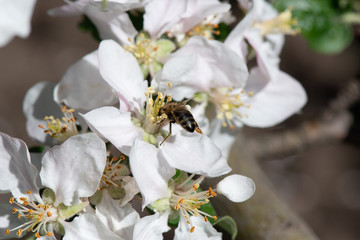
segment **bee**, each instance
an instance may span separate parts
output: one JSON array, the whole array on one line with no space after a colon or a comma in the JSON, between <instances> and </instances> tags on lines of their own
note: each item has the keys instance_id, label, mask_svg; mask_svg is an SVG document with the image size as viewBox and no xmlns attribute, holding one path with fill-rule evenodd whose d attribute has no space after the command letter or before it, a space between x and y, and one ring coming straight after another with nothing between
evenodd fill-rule
<instances>
[{"instance_id":1,"label":"bee","mask_svg":"<svg viewBox=\"0 0 360 240\"><path fill-rule=\"evenodd\" d=\"M187 109L186 104L189 100L185 100L179 103L175 102L169 102L167 103L159 109L159 115L165 114L167 116L169 123L169 134L165 138L160 144L161 146L171 135L171 125L172 123L176 123L189 132L193 132L195 131L202 134L202 132L190 111Z\"/></svg>"}]
</instances>

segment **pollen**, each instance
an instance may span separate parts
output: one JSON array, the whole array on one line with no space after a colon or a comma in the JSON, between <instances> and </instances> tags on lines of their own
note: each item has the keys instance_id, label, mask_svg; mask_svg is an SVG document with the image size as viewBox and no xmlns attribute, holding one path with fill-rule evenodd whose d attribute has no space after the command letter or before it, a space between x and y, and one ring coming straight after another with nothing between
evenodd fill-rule
<instances>
[{"instance_id":1,"label":"pollen","mask_svg":"<svg viewBox=\"0 0 360 240\"><path fill-rule=\"evenodd\" d=\"M202 216L202 217L206 223L209 218L213 218L215 217L199 209L204 205L208 203L210 198L216 196L216 194L210 187L208 191L199 191L199 185L205 177L202 176L195 180L192 180L195 174L193 174L187 179L183 181L180 185L176 186L174 191L170 199L170 205L182 215L183 215L189 225L191 226L190 231L192 232L196 229L192 224L190 216Z\"/></svg>"},{"instance_id":2,"label":"pollen","mask_svg":"<svg viewBox=\"0 0 360 240\"><path fill-rule=\"evenodd\" d=\"M130 38L129 40L130 44L126 46L123 46L124 49L132 54L137 60L139 64L142 64L149 65L155 61L156 59L156 53L159 47L147 37L144 33L140 33L138 38L137 39L136 43L134 43Z\"/></svg>"},{"instance_id":3,"label":"pollen","mask_svg":"<svg viewBox=\"0 0 360 240\"><path fill-rule=\"evenodd\" d=\"M73 115L74 109L69 109L65 106L64 105L61 109L64 115L61 119L57 118L53 116L47 116L43 119L48 122L45 128L43 125L39 125L38 127L44 130L44 133L49 134L52 138L56 138L57 139L61 142L63 142L70 137L78 134L77 128L75 123L75 119Z\"/></svg>"},{"instance_id":4,"label":"pollen","mask_svg":"<svg viewBox=\"0 0 360 240\"><path fill-rule=\"evenodd\" d=\"M295 35L301 32L300 28L296 25L298 25L297 20L292 17L292 10L293 9L289 8L274 18L261 22L254 22L253 26L256 28L260 29L261 33L259 33L263 36L264 36L268 34L284 34Z\"/></svg>"},{"instance_id":5,"label":"pollen","mask_svg":"<svg viewBox=\"0 0 360 240\"><path fill-rule=\"evenodd\" d=\"M28 198L22 197L17 200L11 198L10 201L13 205L14 204L20 207L18 208L13 208L12 213L17 214L17 218L20 219L23 217L22 225L12 228L14 229L7 229L4 233L8 234L13 231L16 231L16 236L21 236L24 230L34 232L36 237L39 238L41 237L40 232L44 231L44 229L46 233L47 223L53 222L57 221L58 215L57 209L50 205L46 205L45 207L40 204L36 204L32 199L31 195L31 191L27 191Z\"/></svg>"}]
</instances>

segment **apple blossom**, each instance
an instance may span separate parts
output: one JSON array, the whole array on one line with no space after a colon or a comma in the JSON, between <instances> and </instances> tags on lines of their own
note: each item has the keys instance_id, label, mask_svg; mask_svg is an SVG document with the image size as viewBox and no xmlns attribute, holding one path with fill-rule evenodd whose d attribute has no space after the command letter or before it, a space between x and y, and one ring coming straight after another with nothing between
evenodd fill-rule
<instances>
[{"instance_id":1,"label":"apple blossom","mask_svg":"<svg viewBox=\"0 0 360 240\"><path fill-rule=\"evenodd\" d=\"M146 225L151 225L155 222L159 231L155 231L149 239L154 239L167 230L167 221L163 221L164 217L174 219L179 218L179 223L178 227L175 231L175 239L195 239L195 237L200 237L200 239L221 239L221 234L216 231L208 221L208 218L213 218L216 222L217 218L201 210L202 205L209 203L209 198L216 197L215 191L224 195L234 202L243 202L252 196L255 191L255 184L250 178L240 175L232 175L225 178L218 183L214 191L211 187L207 190L202 192L199 188L201 182L205 179L205 175L193 180L194 174L188 177L187 174L180 173L178 177L169 181L168 196L149 205L156 213L154 215L145 217L135 225L135 230L134 234L140 239L145 239L144 229L147 229ZM145 219L151 219L151 222Z\"/></svg>"},{"instance_id":2,"label":"apple blossom","mask_svg":"<svg viewBox=\"0 0 360 240\"><path fill-rule=\"evenodd\" d=\"M151 97L154 92L152 88L147 88L147 82L143 80L143 76L135 58L115 42L108 40L101 43L99 49L100 72L105 81L119 94L120 109L113 107L105 107L93 110L83 115L92 130L108 140L124 154L129 155L131 171L143 196L143 207L160 198L164 197L167 193L160 189L166 189L168 180L175 174L175 168L190 172L212 176L217 176L227 173L230 169L220 151L205 134L191 133L181 130L169 139L163 146L158 145L167 134L160 128L167 117L159 114L159 109L170 99L159 92L155 100ZM146 165L146 172L142 171ZM154 191L158 196L153 195Z\"/></svg>"},{"instance_id":3,"label":"apple blossom","mask_svg":"<svg viewBox=\"0 0 360 240\"><path fill-rule=\"evenodd\" d=\"M4 192L10 191L13 196L10 200L10 204L17 205L13 209L13 214L18 214L18 219L27 221L11 229L7 228L5 231L6 234L16 231L16 235L21 236L25 229L35 232L35 236L40 237L44 232L48 237L53 236L53 227L61 232L61 228L59 224L63 224L64 220L74 215L83 209L88 203L80 200L80 198L89 197L95 193L103 170L105 165L106 154L105 145L103 141L93 133L77 135L66 140L62 145L56 146L47 151L43 157L42 162L42 167L39 175L35 166L31 163L30 156L25 143L19 139L13 138L0 132L1 140L0 150L2 167L0 178L0 190ZM40 187L46 187L41 196L39 191ZM78 159L87 160L85 165ZM8 226L14 226L15 223L8 223ZM5 224L0 223L1 227ZM2 221L6 220L0 217Z\"/></svg>"}]
</instances>

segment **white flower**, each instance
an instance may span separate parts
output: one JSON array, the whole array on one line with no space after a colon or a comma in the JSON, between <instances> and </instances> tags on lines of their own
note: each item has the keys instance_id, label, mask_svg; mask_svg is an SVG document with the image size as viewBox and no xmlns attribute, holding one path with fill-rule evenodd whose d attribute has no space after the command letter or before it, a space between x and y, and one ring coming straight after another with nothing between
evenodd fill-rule
<instances>
[{"instance_id":1,"label":"white flower","mask_svg":"<svg viewBox=\"0 0 360 240\"><path fill-rule=\"evenodd\" d=\"M18 206L13 209L13 213L18 214L18 218L26 221L11 229L6 230L7 235L15 231L19 237L24 230L30 230L36 232L36 236L40 236L44 230L47 236L53 236L52 228L57 226L58 223L63 224L65 219L70 217L83 209L88 203L79 201L81 197L89 197L94 194L97 188L105 165L106 153L105 145L103 141L93 133L87 134L77 135L70 138L61 145L53 147L44 154L42 161L42 168L40 174L42 186L40 185L38 172L35 166L31 163L29 153L24 142L18 139L9 136L5 134L0 133L0 150L2 167L0 177L0 190L4 192L10 191L13 196L9 202ZM42 195L39 194L39 188L43 186L47 188ZM0 223L1 226L7 225L14 226L15 222ZM0 218L1 221L5 221L5 218Z\"/></svg>"},{"instance_id":2,"label":"white flower","mask_svg":"<svg viewBox=\"0 0 360 240\"><path fill-rule=\"evenodd\" d=\"M96 205L95 215L87 213L76 218L70 223L67 222L63 223L66 229L66 233L63 240L83 239L92 240L124 240L133 239L133 229L135 224L139 219L139 214L128 204L124 206L120 206L119 201L112 199L109 193L105 191L100 203Z\"/></svg>"},{"instance_id":3,"label":"white flower","mask_svg":"<svg viewBox=\"0 0 360 240\"><path fill-rule=\"evenodd\" d=\"M210 23L218 23L222 17L217 15L227 14L231 6L227 3L223 3L217 0L209 0L205 1L199 0L182 0L178 1L158 0L152 0L145 6L144 23L144 30L148 32L153 39L159 38L163 34L167 32L170 36L174 36L178 37L193 29L197 25L203 21L211 21L207 17L217 19Z\"/></svg>"},{"instance_id":4,"label":"white flower","mask_svg":"<svg viewBox=\"0 0 360 240\"><path fill-rule=\"evenodd\" d=\"M99 32L101 39L113 39L117 41L122 44L127 44L130 37L132 39L136 36L137 32L132 23L126 11L136 8L142 7L144 3L141 1L123 1L119 2L113 1L107 2L105 6L103 6L102 1L84 0L79 0L74 2L70 1L66 1L68 4L56 9L53 9L48 13L53 16L64 16L85 14L94 24Z\"/></svg>"},{"instance_id":5,"label":"white flower","mask_svg":"<svg viewBox=\"0 0 360 240\"><path fill-rule=\"evenodd\" d=\"M13 0L9 1L3 0L1 1L0 16L0 47L5 46L13 37L18 36L24 38L28 37L30 33L31 27L31 18L32 14L36 1L37 0Z\"/></svg>"},{"instance_id":6,"label":"white flower","mask_svg":"<svg viewBox=\"0 0 360 240\"><path fill-rule=\"evenodd\" d=\"M157 239L164 232L168 231L167 220L170 216L173 219L179 216L179 223L178 227L175 231L175 239L221 239L221 234L216 231L208 221L209 217L217 221L217 217L200 210L200 207L209 202L209 198L218 196L215 191L224 195L234 202L242 202L250 198L255 193L255 184L250 178L240 175L232 175L225 178L219 182L216 189L209 188L207 191L198 191L199 187L205 176L202 176L197 179L193 180L194 174L189 177L184 177L185 175L180 174L177 179L169 181L169 196L159 200L149 206L157 213L153 215L142 218L135 226L134 231L134 236L138 239ZM154 227L155 225L157 229L148 236L149 229Z\"/></svg>"},{"instance_id":7,"label":"white flower","mask_svg":"<svg viewBox=\"0 0 360 240\"><path fill-rule=\"evenodd\" d=\"M83 115L92 130L107 139L123 153L129 155L131 171L143 196L143 207L154 201L167 195L166 187L168 181L175 173L175 168L194 173L203 174L210 176L218 176L231 171L226 161L222 156L220 151L205 134L192 133L182 130L171 137L161 147L159 144L167 134L161 131L161 123L166 117L158 116L159 110L166 98L160 94L155 101L151 98L152 90L147 88L147 82L143 80L143 76L135 58L115 42L108 40L100 43L99 54L100 72L102 76L115 90L119 96L120 104L120 109L109 107L100 108ZM146 101L146 109L143 108Z\"/></svg>"},{"instance_id":8,"label":"white flower","mask_svg":"<svg viewBox=\"0 0 360 240\"><path fill-rule=\"evenodd\" d=\"M32 138L43 144L50 145L58 144L63 142L71 136L78 134L76 123L80 124L84 131L87 127L84 121L79 120L79 122L75 122L74 111L75 110L66 108L66 106L59 106L53 99L53 95L54 83L46 82L39 82L29 89L26 94L23 103L23 109L26 119L26 128L29 135Z\"/></svg>"},{"instance_id":9,"label":"white flower","mask_svg":"<svg viewBox=\"0 0 360 240\"><path fill-rule=\"evenodd\" d=\"M98 51L94 51L88 54L69 68L61 80L56 86L54 90L54 99L59 104L64 104L79 111L88 111L99 107L112 105L118 102L116 95L112 89L100 76L98 66Z\"/></svg>"}]
</instances>

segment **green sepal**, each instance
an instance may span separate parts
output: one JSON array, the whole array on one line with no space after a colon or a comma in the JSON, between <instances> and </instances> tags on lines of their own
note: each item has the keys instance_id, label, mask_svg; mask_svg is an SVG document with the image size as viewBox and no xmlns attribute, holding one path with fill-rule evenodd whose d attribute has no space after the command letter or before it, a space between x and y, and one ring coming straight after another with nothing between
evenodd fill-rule
<instances>
[{"instance_id":1,"label":"green sepal","mask_svg":"<svg viewBox=\"0 0 360 240\"><path fill-rule=\"evenodd\" d=\"M157 141L156 137L152 134L145 132L143 134L143 140L157 147Z\"/></svg>"},{"instance_id":2,"label":"green sepal","mask_svg":"<svg viewBox=\"0 0 360 240\"><path fill-rule=\"evenodd\" d=\"M168 55L177 48L174 42L170 40L166 39L161 39L157 41L155 42L155 46L159 47L158 48L158 50L156 52L156 56L157 60L160 60Z\"/></svg>"},{"instance_id":3,"label":"green sepal","mask_svg":"<svg viewBox=\"0 0 360 240\"><path fill-rule=\"evenodd\" d=\"M174 179L174 185L179 185L183 183L186 179L188 179L189 176L188 175L186 172L178 170L176 170L180 172L179 173L178 175L177 172L176 172L175 176L171 179Z\"/></svg>"},{"instance_id":4,"label":"green sepal","mask_svg":"<svg viewBox=\"0 0 360 240\"><path fill-rule=\"evenodd\" d=\"M142 64L139 65L143 75L144 79L146 79L149 73L149 69L148 65Z\"/></svg>"},{"instance_id":5,"label":"green sepal","mask_svg":"<svg viewBox=\"0 0 360 240\"><path fill-rule=\"evenodd\" d=\"M67 206L62 203L57 207L58 209L59 217L62 219L67 219L71 217L79 212L85 208L88 204L88 202L84 202L79 204L71 206Z\"/></svg>"},{"instance_id":6,"label":"green sepal","mask_svg":"<svg viewBox=\"0 0 360 240\"><path fill-rule=\"evenodd\" d=\"M43 201L47 204L54 204L56 199L55 194L50 188L45 188L43 192L42 191L42 195L41 197Z\"/></svg>"},{"instance_id":7,"label":"green sepal","mask_svg":"<svg viewBox=\"0 0 360 240\"><path fill-rule=\"evenodd\" d=\"M232 217L228 216L224 216L220 218L212 225L214 226L216 225L225 231L230 234L232 240L235 240L238 233L238 230L237 225L235 221Z\"/></svg>"},{"instance_id":8,"label":"green sepal","mask_svg":"<svg viewBox=\"0 0 360 240\"><path fill-rule=\"evenodd\" d=\"M93 194L90 198L90 204L92 205L96 205L100 203L102 198L102 191L104 190L97 190L94 195Z\"/></svg>"},{"instance_id":9,"label":"green sepal","mask_svg":"<svg viewBox=\"0 0 360 240\"><path fill-rule=\"evenodd\" d=\"M125 189L123 188L111 185L108 190L110 194L113 199L120 199L125 197L126 193Z\"/></svg>"},{"instance_id":10,"label":"green sepal","mask_svg":"<svg viewBox=\"0 0 360 240\"><path fill-rule=\"evenodd\" d=\"M149 208L153 210L157 210L156 211L161 213L164 212L169 209L170 205L170 203L169 198L163 198L161 199L160 199L148 205Z\"/></svg>"},{"instance_id":11,"label":"green sepal","mask_svg":"<svg viewBox=\"0 0 360 240\"><path fill-rule=\"evenodd\" d=\"M170 215L169 213L168 221L168 225L171 227L176 228L178 225L180 218L179 211L171 211Z\"/></svg>"},{"instance_id":12,"label":"green sepal","mask_svg":"<svg viewBox=\"0 0 360 240\"><path fill-rule=\"evenodd\" d=\"M54 231L55 231L59 234L63 236L65 235L65 230L63 226L63 225L58 222L54 222L53 225Z\"/></svg>"}]
</instances>

